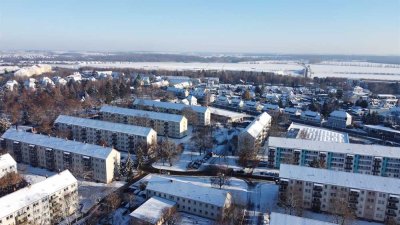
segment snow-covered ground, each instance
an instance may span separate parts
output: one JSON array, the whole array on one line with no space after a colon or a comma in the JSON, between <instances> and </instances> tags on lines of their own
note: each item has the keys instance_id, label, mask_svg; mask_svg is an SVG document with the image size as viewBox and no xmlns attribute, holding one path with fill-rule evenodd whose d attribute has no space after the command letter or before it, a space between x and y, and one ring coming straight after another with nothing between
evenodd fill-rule
<instances>
[{"instance_id":1,"label":"snow-covered ground","mask_svg":"<svg viewBox=\"0 0 400 225\"><path fill-rule=\"evenodd\" d=\"M214 221L210 220L206 218L201 217L190 214L185 213L181 212L179 213L180 217L180 222L179 220L178 225L194 225L192 224L201 225L210 225L214 224Z\"/></svg>"},{"instance_id":2,"label":"snow-covered ground","mask_svg":"<svg viewBox=\"0 0 400 225\"><path fill-rule=\"evenodd\" d=\"M196 63L168 62L81 62L74 65L60 64L56 66L79 69L77 68L88 66L103 68L130 68L150 70L170 70L174 71L191 70L221 70L244 71L269 72L286 75L299 75L300 71L304 69L303 65L297 62L256 61L258 62L225 63ZM400 67L387 64L354 62L348 63L329 62L325 62L318 64L310 64L312 76L319 77L339 77L357 79L369 79L392 80L400 80Z\"/></svg>"},{"instance_id":3,"label":"snow-covered ground","mask_svg":"<svg viewBox=\"0 0 400 225\"><path fill-rule=\"evenodd\" d=\"M81 208L81 212L84 213L88 211L92 207L100 200L112 192L125 184L125 182L119 181L115 181L108 184L100 183L78 179L78 185L79 203ZM18 164L19 173L23 175L26 180L32 184L45 180L47 176L48 177L56 173L45 169L33 167L25 164Z\"/></svg>"}]
</instances>

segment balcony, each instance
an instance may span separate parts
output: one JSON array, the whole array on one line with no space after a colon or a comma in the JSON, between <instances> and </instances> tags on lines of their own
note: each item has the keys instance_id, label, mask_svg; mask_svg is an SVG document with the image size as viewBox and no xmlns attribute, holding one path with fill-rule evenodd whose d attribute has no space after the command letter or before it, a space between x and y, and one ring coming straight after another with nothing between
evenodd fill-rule
<instances>
[{"instance_id":1,"label":"balcony","mask_svg":"<svg viewBox=\"0 0 400 225\"><path fill-rule=\"evenodd\" d=\"M388 200L390 203L399 203L399 198L397 197L390 196Z\"/></svg>"},{"instance_id":2,"label":"balcony","mask_svg":"<svg viewBox=\"0 0 400 225\"><path fill-rule=\"evenodd\" d=\"M349 202L352 203L358 203L358 198L356 197L352 197L352 195L349 199Z\"/></svg>"},{"instance_id":3,"label":"balcony","mask_svg":"<svg viewBox=\"0 0 400 225\"><path fill-rule=\"evenodd\" d=\"M387 208L389 209L398 210L398 206L396 204L392 203L388 203Z\"/></svg>"},{"instance_id":4,"label":"balcony","mask_svg":"<svg viewBox=\"0 0 400 225\"><path fill-rule=\"evenodd\" d=\"M314 191L321 192L322 190L322 186L314 186L313 189Z\"/></svg>"},{"instance_id":5,"label":"balcony","mask_svg":"<svg viewBox=\"0 0 400 225\"><path fill-rule=\"evenodd\" d=\"M313 192L312 197L319 198L323 197L321 196L323 195L319 192Z\"/></svg>"},{"instance_id":6,"label":"balcony","mask_svg":"<svg viewBox=\"0 0 400 225\"><path fill-rule=\"evenodd\" d=\"M389 210L386 211L386 215L392 217L396 217L397 215L395 212L395 211L389 209Z\"/></svg>"}]
</instances>

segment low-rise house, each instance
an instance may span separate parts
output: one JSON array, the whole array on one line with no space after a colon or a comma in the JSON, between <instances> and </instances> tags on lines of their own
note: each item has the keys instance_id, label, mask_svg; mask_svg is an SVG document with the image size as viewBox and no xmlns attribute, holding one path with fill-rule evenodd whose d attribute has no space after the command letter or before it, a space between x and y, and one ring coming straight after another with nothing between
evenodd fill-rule
<instances>
[{"instance_id":1,"label":"low-rise house","mask_svg":"<svg viewBox=\"0 0 400 225\"><path fill-rule=\"evenodd\" d=\"M300 116L300 119L306 122L308 122L316 124L320 124L322 120L321 114L320 113L308 110L307 111L303 111Z\"/></svg>"},{"instance_id":2,"label":"low-rise house","mask_svg":"<svg viewBox=\"0 0 400 225\"><path fill-rule=\"evenodd\" d=\"M235 112L218 108L213 107L209 107L209 108L211 112L212 119L218 122L227 123L237 122L241 122L248 116L247 114Z\"/></svg>"},{"instance_id":3,"label":"low-rise house","mask_svg":"<svg viewBox=\"0 0 400 225\"><path fill-rule=\"evenodd\" d=\"M351 125L352 123L352 116L346 112L345 111L341 111L337 110L330 113L328 118L327 125L331 127L338 128L346 128L346 127Z\"/></svg>"},{"instance_id":4,"label":"low-rise house","mask_svg":"<svg viewBox=\"0 0 400 225\"><path fill-rule=\"evenodd\" d=\"M172 201L162 198L154 196L148 199L145 203L140 206L130 214L131 220L131 224L150 225L162 225L166 219L165 217L168 212L172 212L176 206L176 202Z\"/></svg>"},{"instance_id":5,"label":"low-rise house","mask_svg":"<svg viewBox=\"0 0 400 225\"><path fill-rule=\"evenodd\" d=\"M15 160L13 159L11 155L7 153L8 154L0 155L0 178L1 178L9 173L17 173L17 164Z\"/></svg>"},{"instance_id":6,"label":"low-rise house","mask_svg":"<svg viewBox=\"0 0 400 225\"><path fill-rule=\"evenodd\" d=\"M289 116L290 117L298 117L300 116L302 111L299 109L298 108L294 108L286 107L284 110L283 114L284 112L284 114Z\"/></svg>"},{"instance_id":7,"label":"low-rise house","mask_svg":"<svg viewBox=\"0 0 400 225\"><path fill-rule=\"evenodd\" d=\"M171 87L167 87L167 91L172 93L176 96L181 98L185 98L188 97L189 93L190 92L186 89L182 88Z\"/></svg>"},{"instance_id":8,"label":"low-rise house","mask_svg":"<svg viewBox=\"0 0 400 225\"><path fill-rule=\"evenodd\" d=\"M364 125L364 130L368 132L370 135L380 138L384 140L391 140L400 141L400 130L396 130L389 127L385 127L380 125Z\"/></svg>"},{"instance_id":9,"label":"low-rise house","mask_svg":"<svg viewBox=\"0 0 400 225\"><path fill-rule=\"evenodd\" d=\"M193 184L189 182L180 181L173 179L158 177L149 179L146 189L146 194L148 199L154 196L167 199L176 203L177 210L204 217L215 220L224 216L225 209L230 207L232 203L232 195L227 191Z\"/></svg>"},{"instance_id":10,"label":"low-rise house","mask_svg":"<svg viewBox=\"0 0 400 225\"><path fill-rule=\"evenodd\" d=\"M32 78L30 78L26 80L25 79L24 84L25 88L31 90L35 90L36 88L36 83L37 83L36 79Z\"/></svg>"},{"instance_id":11,"label":"low-rise house","mask_svg":"<svg viewBox=\"0 0 400 225\"><path fill-rule=\"evenodd\" d=\"M7 89L11 91L13 91L15 87L18 87L19 85L17 81L15 80L10 80L6 82L5 87Z\"/></svg>"},{"instance_id":12,"label":"low-rise house","mask_svg":"<svg viewBox=\"0 0 400 225\"><path fill-rule=\"evenodd\" d=\"M2 225L31 224L57 224L61 221L75 212L78 208L78 184L76 178L67 170L50 177L43 181L31 185L0 198L0 220Z\"/></svg>"}]
</instances>

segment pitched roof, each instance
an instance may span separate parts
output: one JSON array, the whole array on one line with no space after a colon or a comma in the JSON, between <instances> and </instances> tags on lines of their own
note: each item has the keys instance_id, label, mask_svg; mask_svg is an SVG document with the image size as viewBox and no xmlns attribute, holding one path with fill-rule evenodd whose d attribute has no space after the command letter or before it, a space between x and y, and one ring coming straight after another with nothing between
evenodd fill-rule
<instances>
[{"instance_id":1,"label":"pitched roof","mask_svg":"<svg viewBox=\"0 0 400 225\"><path fill-rule=\"evenodd\" d=\"M96 158L106 159L114 149L107 147L79 142L43 135L30 133L25 131L12 129L8 129L2 136L2 138L29 144L36 145L48 148L53 149L61 150L67 152L71 152L77 154L84 155Z\"/></svg>"},{"instance_id":2,"label":"pitched roof","mask_svg":"<svg viewBox=\"0 0 400 225\"><path fill-rule=\"evenodd\" d=\"M168 109L183 110L184 108L189 107L196 112L205 113L208 109L207 107L191 105L179 104L178 103L162 102L153 100L141 99L134 99L136 100L132 103L135 105L153 106Z\"/></svg>"},{"instance_id":3,"label":"pitched roof","mask_svg":"<svg viewBox=\"0 0 400 225\"><path fill-rule=\"evenodd\" d=\"M24 207L52 194L57 191L62 189L77 182L76 178L67 170L52 176L43 181L24 188L19 190L0 198L0 218L6 217L6 216L19 210Z\"/></svg>"},{"instance_id":4,"label":"pitched roof","mask_svg":"<svg viewBox=\"0 0 400 225\"><path fill-rule=\"evenodd\" d=\"M132 109L113 106L105 105L101 107L100 112L105 112L112 113L129 116L138 117L147 117L153 119L167 121L181 122L183 120L184 116L175 114L164 113L156 112L142 110Z\"/></svg>"},{"instance_id":5,"label":"pitched roof","mask_svg":"<svg viewBox=\"0 0 400 225\"><path fill-rule=\"evenodd\" d=\"M163 216L164 211L165 209L169 209L175 206L176 204L175 202L171 201L158 197L154 196L149 199L143 204L131 213L130 216L150 223L151 224L156 224Z\"/></svg>"},{"instance_id":6,"label":"pitched roof","mask_svg":"<svg viewBox=\"0 0 400 225\"><path fill-rule=\"evenodd\" d=\"M284 178L298 180L307 181L322 184L328 184L332 185L352 188L379 192L400 195L400 179L356 173L345 172L339 171L316 168L285 164L281 164L280 169L280 178Z\"/></svg>"},{"instance_id":7,"label":"pitched roof","mask_svg":"<svg viewBox=\"0 0 400 225\"><path fill-rule=\"evenodd\" d=\"M147 137L152 131L155 132L152 128L136 126L134 125L130 125L105 121L90 119L68 116L64 115L60 115L55 121L54 123L60 123L79 126L88 127L100 130L108 130L113 132L124 133L132 135L142 136Z\"/></svg>"}]
</instances>

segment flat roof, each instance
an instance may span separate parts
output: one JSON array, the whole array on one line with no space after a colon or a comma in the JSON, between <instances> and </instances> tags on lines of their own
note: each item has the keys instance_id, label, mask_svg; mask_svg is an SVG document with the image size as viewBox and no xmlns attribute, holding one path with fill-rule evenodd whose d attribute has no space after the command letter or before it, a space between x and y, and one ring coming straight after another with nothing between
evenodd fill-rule
<instances>
[{"instance_id":1,"label":"flat roof","mask_svg":"<svg viewBox=\"0 0 400 225\"><path fill-rule=\"evenodd\" d=\"M106 130L114 132L123 133L125 133L131 135L142 136L146 137L154 130L151 128L132 125L130 125L119 123L115 123L106 121L90 119L77 117L68 116L64 115L60 115L55 121L54 123L60 123L79 126L97 129L100 130Z\"/></svg>"},{"instance_id":2,"label":"flat roof","mask_svg":"<svg viewBox=\"0 0 400 225\"><path fill-rule=\"evenodd\" d=\"M177 203L169 200L154 196L149 199L130 214L130 216L150 223L152 224L156 224L163 216L164 211L165 209L169 209L175 206L176 204Z\"/></svg>"},{"instance_id":3,"label":"flat roof","mask_svg":"<svg viewBox=\"0 0 400 225\"><path fill-rule=\"evenodd\" d=\"M143 110L133 109L119 107L113 106L105 105L101 107L100 112L105 112L118 114L127 116L142 117L148 117L154 119L165 121L169 121L180 122L183 120L184 116L175 114L164 113L148 111Z\"/></svg>"},{"instance_id":4,"label":"flat roof","mask_svg":"<svg viewBox=\"0 0 400 225\"><path fill-rule=\"evenodd\" d=\"M206 112L208 108L207 107L191 105L179 104L180 103L162 102L153 100L141 99L134 99L136 100L132 103L135 105L153 106L158 107L169 109L182 110L188 107L197 112L204 113Z\"/></svg>"},{"instance_id":5,"label":"flat roof","mask_svg":"<svg viewBox=\"0 0 400 225\"><path fill-rule=\"evenodd\" d=\"M224 206L229 192L228 191L207 187L196 185L189 181L185 182L186 181L180 181L173 179L169 179L165 177L158 176L154 176L148 181L147 188L149 190L155 191L193 200L215 205L219 207L223 207Z\"/></svg>"},{"instance_id":6,"label":"flat roof","mask_svg":"<svg viewBox=\"0 0 400 225\"><path fill-rule=\"evenodd\" d=\"M15 212L26 206L38 201L45 197L50 195L57 191L62 189L77 182L76 178L67 170L63 171L50 177L43 181L31 185L0 198L0 219Z\"/></svg>"},{"instance_id":7,"label":"flat roof","mask_svg":"<svg viewBox=\"0 0 400 225\"><path fill-rule=\"evenodd\" d=\"M310 150L317 151L332 152L346 154L354 154L376 156L394 158L400 158L400 152L398 147L391 147L379 145L369 145L349 143L326 142L320 141L316 141L303 139L299 139L276 137L269 137L268 142L268 147L278 147L290 149Z\"/></svg>"},{"instance_id":8,"label":"flat roof","mask_svg":"<svg viewBox=\"0 0 400 225\"><path fill-rule=\"evenodd\" d=\"M270 215L270 221L269 225L338 225L333 223L316 220L302 217L295 216L281 213L272 212Z\"/></svg>"},{"instance_id":9,"label":"flat roof","mask_svg":"<svg viewBox=\"0 0 400 225\"><path fill-rule=\"evenodd\" d=\"M332 185L352 188L393 194L400 195L400 179L369 175L365 174L345 172L332 170L315 168L295 165L281 164L279 174L280 178L299 180L317 183L322 184L328 184Z\"/></svg>"},{"instance_id":10,"label":"flat roof","mask_svg":"<svg viewBox=\"0 0 400 225\"><path fill-rule=\"evenodd\" d=\"M296 123L291 123L291 124L288 129L287 137L290 138L295 138L299 139L302 138L304 139L318 141L328 142L349 143L349 139L348 134L318 127L310 126L305 125ZM304 132L305 136L301 137L301 132Z\"/></svg>"},{"instance_id":11,"label":"flat roof","mask_svg":"<svg viewBox=\"0 0 400 225\"><path fill-rule=\"evenodd\" d=\"M71 152L77 154L84 155L96 158L107 159L110 154L113 150L112 148L108 147L103 147L98 145L90 144L59 138L44 135L36 134L20 130L8 129L2 136L2 138L21 142L40 146L52 149L55 149L67 152Z\"/></svg>"},{"instance_id":12,"label":"flat roof","mask_svg":"<svg viewBox=\"0 0 400 225\"><path fill-rule=\"evenodd\" d=\"M213 107L209 107L211 114L213 114L226 117L233 118L240 118L247 117L248 115L244 113L240 113L232 111L222 109Z\"/></svg>"},{"instance_id":13,"label":"flat roof","mask_svg":"<svg viewBox=\"0 0 400 225\"><path fill-rule=\"evenodd\" d=\"M372 129L380 130L394 133L400 134L400 131L398 130L393 129L388 127L386 127L379 125L363 125L366 127Z\"/></svg>"}]
</instances>

